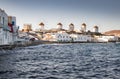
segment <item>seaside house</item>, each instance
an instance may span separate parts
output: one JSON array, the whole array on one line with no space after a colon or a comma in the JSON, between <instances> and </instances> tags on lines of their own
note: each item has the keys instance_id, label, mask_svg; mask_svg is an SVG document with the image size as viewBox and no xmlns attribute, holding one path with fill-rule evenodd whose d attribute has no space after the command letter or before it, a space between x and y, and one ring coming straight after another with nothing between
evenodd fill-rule
<instances>
[{"instance_id":1,"label":"seaside house","mask_svg":"<svg viewBox=\"0 0 120 79\"><path fill-rule=\"evenodd\" d=\"M90 35L77 34L71 34L70 37L72 38L73 42L91 42L91 38L92 39Z\"/></svg>"},{"instance_id":2,"label":"seaside house","mask_svg":"<svg viewBox=\"0 0 120 79\"><path fill-rule=\"evenodd\" d=\"M72 40L72 39L69 34L64 31L60 31L54 35L54 39L56 39L56 41L61 42L71 42Z\"/></svg>"},{"instance_id":3,"label":"seaside house","mask_svg":"<svg viewBox=\"0 0 120 79\"><path fill-rule=\"evenodd\" d=\"M8 16L7 14L4 10L0 9L0 45L8 45L13 44L17 37L18 26L17 28L16 26L16 18L12 16Z\"/></svg>"},{"instance_id":4,"label":"seaside house","mask_svg":"<svg viewBox=\"0 0 120 79\"><path fill-rule=\"evenodd\" d=\"M44 34L43 40L49 41L62 42L90 42L92 38L91 37L90 35L86 35L74 33L70 34L65 31L59 31L55 33L48 33Z\"/></svg>"},{"instance_id":5,"label":"seaside house","mask_svg":"<svg viewBox=\"0 0 120 79\"><path fill-rule=\"evenodd\" d=\"M70 35L65 32L61 32L63 31L56 33L50 33L44 34L44 36L43 40L51 41L58 42L70 42L72 40L70 36Z\"/></svg>"},{"instance_id":6,"label":"seaside house","mask_svg":"<svg viewBox=\"0 0 120 79\"><path fill-rule=\"evenodd\" d=\"M97 42L114 42L118 41L118 37L113 35L101 35L103 36L99 36L97 39Z\"/></svg>"}]
</instances>

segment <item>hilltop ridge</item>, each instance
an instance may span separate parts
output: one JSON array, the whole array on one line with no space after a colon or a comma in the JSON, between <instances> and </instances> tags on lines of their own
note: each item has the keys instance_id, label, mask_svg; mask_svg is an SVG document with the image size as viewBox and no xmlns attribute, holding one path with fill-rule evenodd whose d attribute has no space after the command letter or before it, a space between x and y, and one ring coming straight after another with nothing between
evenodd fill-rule
<instances>
[{"instance_id":1,"label":"hilltop ridge","mask_svg":"<svg viewBox=\"0 0 120 79\"><path fill-rule=\"evenodd\" d=\"M108 35L112 35L119 36L120 38L120 30L112 30L104 32L104 34Z\"/></svg>"}]
</instances>

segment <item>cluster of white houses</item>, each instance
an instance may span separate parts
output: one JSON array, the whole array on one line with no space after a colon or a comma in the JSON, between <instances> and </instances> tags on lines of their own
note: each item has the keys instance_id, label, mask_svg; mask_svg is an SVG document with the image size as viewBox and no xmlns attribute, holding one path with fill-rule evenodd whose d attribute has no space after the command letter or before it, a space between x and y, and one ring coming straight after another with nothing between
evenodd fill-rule
<instances>
[{"instance_id":1,"label":"cluster of white houses","mask_svg":"<svg viewBox=\"0 0 120 79\"><path fill-rule=\"evenodd\" d=\"M40 26L36 31L32 31L32 25L30 24L24 24L24 27L21 32L20 30L18 34L18 29L19 29L16 25L16 17L12 16L8 16L6 12L4 10L0 9L0 45L10 45L15 43L15 42L20 40L20 38L24 38L25 39L21 41L25 41L27 37L27 40L34 38L36 39L34 40L40 40L56 42L102 42L117 41L118 39L118 37L114 36L110 36L104 35L100 33L99 34L99 30L98 26L95 26L94 25L92 33L91 31L86 31L86 25L84 22L81 26L79 31L75 31L74 28L75 28L73 23L69 24L69 29L67 29L69 30L63 29L63 25L62 23L58 23L57 26L57 28L48 30L44 29L45 24L42 22L38 25Z\"/></svg>"},{"instance_id":2,"label":"cluster of white houses","mask_svg":"<svg viewBox=\"0 0 120 79\"><path fill-rule=\"evenodd\" d=\"M118 37L117 36L109 35L110 36L102 34L99 32L99 30L98 26L94 26L93 29L92 33L91 31L86 31L86 27L87 25L85 23L81 24L80 30L79 31L75 31L74 28L75 28L73 23L69 24L69 26L68 30L64 29L63 30L63 25L62 23L58 23L56 28L47 30L45 29L44 28L45 25L42 21L39 25L39 28L35 29L37 30L33 32L31 28L32 28L31 24L24 24L24 29L23 27L22 31L27 33L29 32L30 33L34 33L31 35L35 35L35 39L37 37L38 39L46 41L57 42L109 42L118 41ZM27 35L26 37L28 37L28 33Z\"/></svg>"},{"instance_id":3,"label":"cluster of white houses","mask_svg":"<svg viewBox=\"0 0 120 79\"><path fill-rule=\"evenodd\" d=\"M61 32L63 31L56 33L50 33L44 34L43 38L44 39L42 40L53 41L56 42L54 41L59 42L90 42L91 41L91 37L89 35L85 35L73 34L69 34L65 32Z\"/></svg>"},{"instance_id":4,"label":"cluster of white houses","mask_svg":"<svg viewBox=\"0 0 120 79\"><path fill-rule=\"evenodd\" d=\"M57 28L55 29L45 30L44 27L44 23L41 22L39 25L40 25L40 28L38 29L40 33L41 32L42 33L42 37L41 39L46 41L50 41L63 42L105 42L114 41L118 41L118 37L114 36L111 35L111 36L101 34L100 32L99 34L99 30L98 26L94 26L93 29L92 33L91 31L86 31L86 24L84 23L82 24L80 30L76 32L74 29L75 28L73 23L69 24L69 29L67 30L63 29L63 27L62 23L58 23L57 26Z\"/></svg>"},{"instance_id":5,"label":"cluster of white houses","mask_svg":"<svg viewBox=\"0 0 120 79\"><path fill-rule=\"evenodd\" d=\"M12 16L8 16L6 12L4 10L0 9L0 45L9 45L14 43L15 40L16 42L18 32L16 31L18 31L18 27L16 27L16 17Z\"/></svg>"}]
</instances>

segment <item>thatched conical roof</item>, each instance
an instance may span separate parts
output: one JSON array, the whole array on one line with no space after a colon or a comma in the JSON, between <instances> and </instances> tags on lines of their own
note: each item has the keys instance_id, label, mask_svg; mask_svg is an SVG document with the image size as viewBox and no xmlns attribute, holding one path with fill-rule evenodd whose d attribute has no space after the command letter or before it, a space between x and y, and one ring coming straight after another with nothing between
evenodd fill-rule
<instances>
[{"instance_id":1,"label":"thatched conical roof","mask_svg":"<svg viewBox=\"0 0 120 79\"><path fill-rule=\"evenodd\" d=\"M62 27L62 23L58 23L57 25L61 25Z\"/></svg>"},{"instance_id":2,"label":"thatched conical roof","mask_svg":"<svg viewBox=\"0 0 120 79\"><path fill-rule=\"evenodd\" d=\"M74 24L72 23L70 23L69 26L74 26Z\"/></svg>"},{"instance_id":3,"label":"thatched conical roof","mask_svg":"<svg viewBox=\"0 0 120 79\"><path fill-rule=\"evenodd\" d=\"M82 26L86 26L85 22L84 24L83 22Z\"/></svg>"},{"instance_id":4,"label":"thatched conical roof","mask_svg":"<svg viewBox=\"0 0 120 79\"><path fill-rule=\"evenodd\" d=\"M42 22L38 25L43 26L44 26L44 23Z\"/></svg>"}]
</instances>

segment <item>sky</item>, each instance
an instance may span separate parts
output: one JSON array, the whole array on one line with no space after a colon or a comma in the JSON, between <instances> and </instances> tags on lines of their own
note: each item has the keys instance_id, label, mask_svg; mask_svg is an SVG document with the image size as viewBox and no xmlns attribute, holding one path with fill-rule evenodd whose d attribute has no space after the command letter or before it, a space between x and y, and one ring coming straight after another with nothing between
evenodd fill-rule
<instances>
[{"instance_id":1,"label":"sky","mask_svg":"<svg viewBox=\"0 0 120 79\"><path fill-rule=\"evenodd\" d=\"M61 22L63 24L63 28L68 29L70 23L72 23L75 25L75 29L80 29L82 23L86 23L87 27L87 30L91 30L91 32L93 28L96 24L99 28L99 32L103 32L111 30L120 30L120 0L0 0L0 8L5 10L5 12L9 15L15 16L17 21L17 25L21 27L19 28L22 29L23 28L23 24L32 24L32 28L35 29L39 28L39 23L42 22L45 24L45 28L47 29L56 28L57 24L57 23Z\"/></svg>"}]
</instances>

